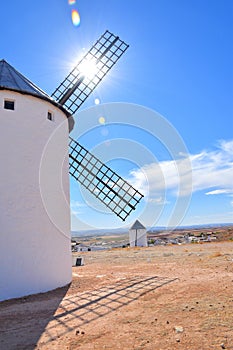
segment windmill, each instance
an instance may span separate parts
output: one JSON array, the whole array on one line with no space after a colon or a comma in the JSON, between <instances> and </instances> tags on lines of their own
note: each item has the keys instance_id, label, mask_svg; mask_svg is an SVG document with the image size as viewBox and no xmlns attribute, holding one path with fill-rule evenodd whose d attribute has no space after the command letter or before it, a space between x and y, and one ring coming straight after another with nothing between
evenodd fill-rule
<instances>
[{"instance_id":1,"label":"windmill","mask_svg":"<svg viewBox=\"0 0 233 350\"><path fill-rule=\"evenodd\" d=\"M97 41L54 92L51 97L17 71L4 60L0 60L0 158L1 162L0 203L0 266L0 300L3 300L46 291L68 284L72 278L70 242L70 209L68 205L69 201L69 184L68 173L78 181L121 219L125 220L136 207L143 195L75 140L68 135L74 124L73 116L79 108L127 49L128 45L117 36L107 30ZM45 146L51 138L52 140L44 153ZM61 195L60 186L63 181L63 191ZM68 142L70 151L67 157L67 151ZM53 138L54 130L58 130ZM43 187L43 196L40 188Z\"/></svg>"}]
</instances>

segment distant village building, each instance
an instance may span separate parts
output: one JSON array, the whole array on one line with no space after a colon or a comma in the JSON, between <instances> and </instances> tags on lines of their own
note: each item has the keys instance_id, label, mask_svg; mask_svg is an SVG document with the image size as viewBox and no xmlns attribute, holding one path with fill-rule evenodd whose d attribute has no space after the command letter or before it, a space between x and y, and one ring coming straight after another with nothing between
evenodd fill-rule
<instances>
[{"instance_id":1,"label":"distant village building","mask_svg":"<svg viewBox=\"0 0 233 350\"><path fill-rule=\"evenodd\" d=\"M130 247L147 247L147 232L145 227L144 227L137 219L131 228L130 227L129 233L129 237Z\"/></svg>"}]
</instances>

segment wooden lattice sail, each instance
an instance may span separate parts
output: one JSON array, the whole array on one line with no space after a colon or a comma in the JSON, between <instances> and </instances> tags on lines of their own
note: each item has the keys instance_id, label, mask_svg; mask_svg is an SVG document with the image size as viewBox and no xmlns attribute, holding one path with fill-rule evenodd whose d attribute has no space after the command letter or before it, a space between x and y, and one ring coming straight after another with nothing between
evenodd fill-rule
<instances>
[{"instance_id":1,"label":"wooden lattice sail","mask_svg":"<svg viewBox=\"0 0 233 350\"><path fill-rule=\"evenodd\" d=\"M70 174L113 212L124 221L134 209L143 196L140 192L133 188L130 184L108 167L72 138L70 138ZM96 42L93 46L79 62L58 87L51 96L55 101L61 105L72 115L75 113L127 49L128 45L118 37L108 31L106 31Z\"/></svg>"}]
</instances>

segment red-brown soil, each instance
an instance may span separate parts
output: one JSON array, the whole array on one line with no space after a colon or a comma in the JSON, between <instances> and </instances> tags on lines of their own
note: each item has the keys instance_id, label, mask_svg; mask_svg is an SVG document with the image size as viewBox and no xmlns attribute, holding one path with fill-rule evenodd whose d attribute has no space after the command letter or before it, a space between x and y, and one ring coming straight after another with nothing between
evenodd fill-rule
<instances>
[{"instance_id":1,"label":"red-brown soil","mask_svg":"<svg viewBox=\"0 0 233 350\"><path fill-rule=\"evenodd\" d=\"M0 303L0 350L22 349L61 350L67 349L94 350L104 349L137 350L167 350L180 349L184 350L233 349L233 242L222 242L141 248L116 249L108 251L79 253L78 256L84 256L84 266L73 268L73 280L70 286L52 292Z\"/></svg>"}]
</instances>

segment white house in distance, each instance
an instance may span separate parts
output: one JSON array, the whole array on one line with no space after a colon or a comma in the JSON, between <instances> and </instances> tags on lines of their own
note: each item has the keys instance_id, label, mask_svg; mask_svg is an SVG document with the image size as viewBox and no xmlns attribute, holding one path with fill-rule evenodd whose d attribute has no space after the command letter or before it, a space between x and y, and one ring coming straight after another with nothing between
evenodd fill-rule
<instances>
[{"instance_id":1,"label":"white house in distance","mask_svg":"<svg viewBox=\"0 0 233 350\"><path fill-rule=\"evenodd\" d=\"M70 240L69 171L68 151L69 125L72 119L67 111L5 61L0 59L0 159L1 163L0 172L0 300L4 300L50 290L69 284L72 277L72 264Z\"/></svg>"},{"instance_id":2,"label":"white house in distance","mask_svg":"<svg viewBox=\"0 0 233 350\"><path fill-rule=\"evenodd\" d=\"M145 227L137 220L136 220L134 224L132 226L129 231L129 237L130 247L145 247L148 245L147 242L147 232Z\"/></svg>"}]
</instances>

